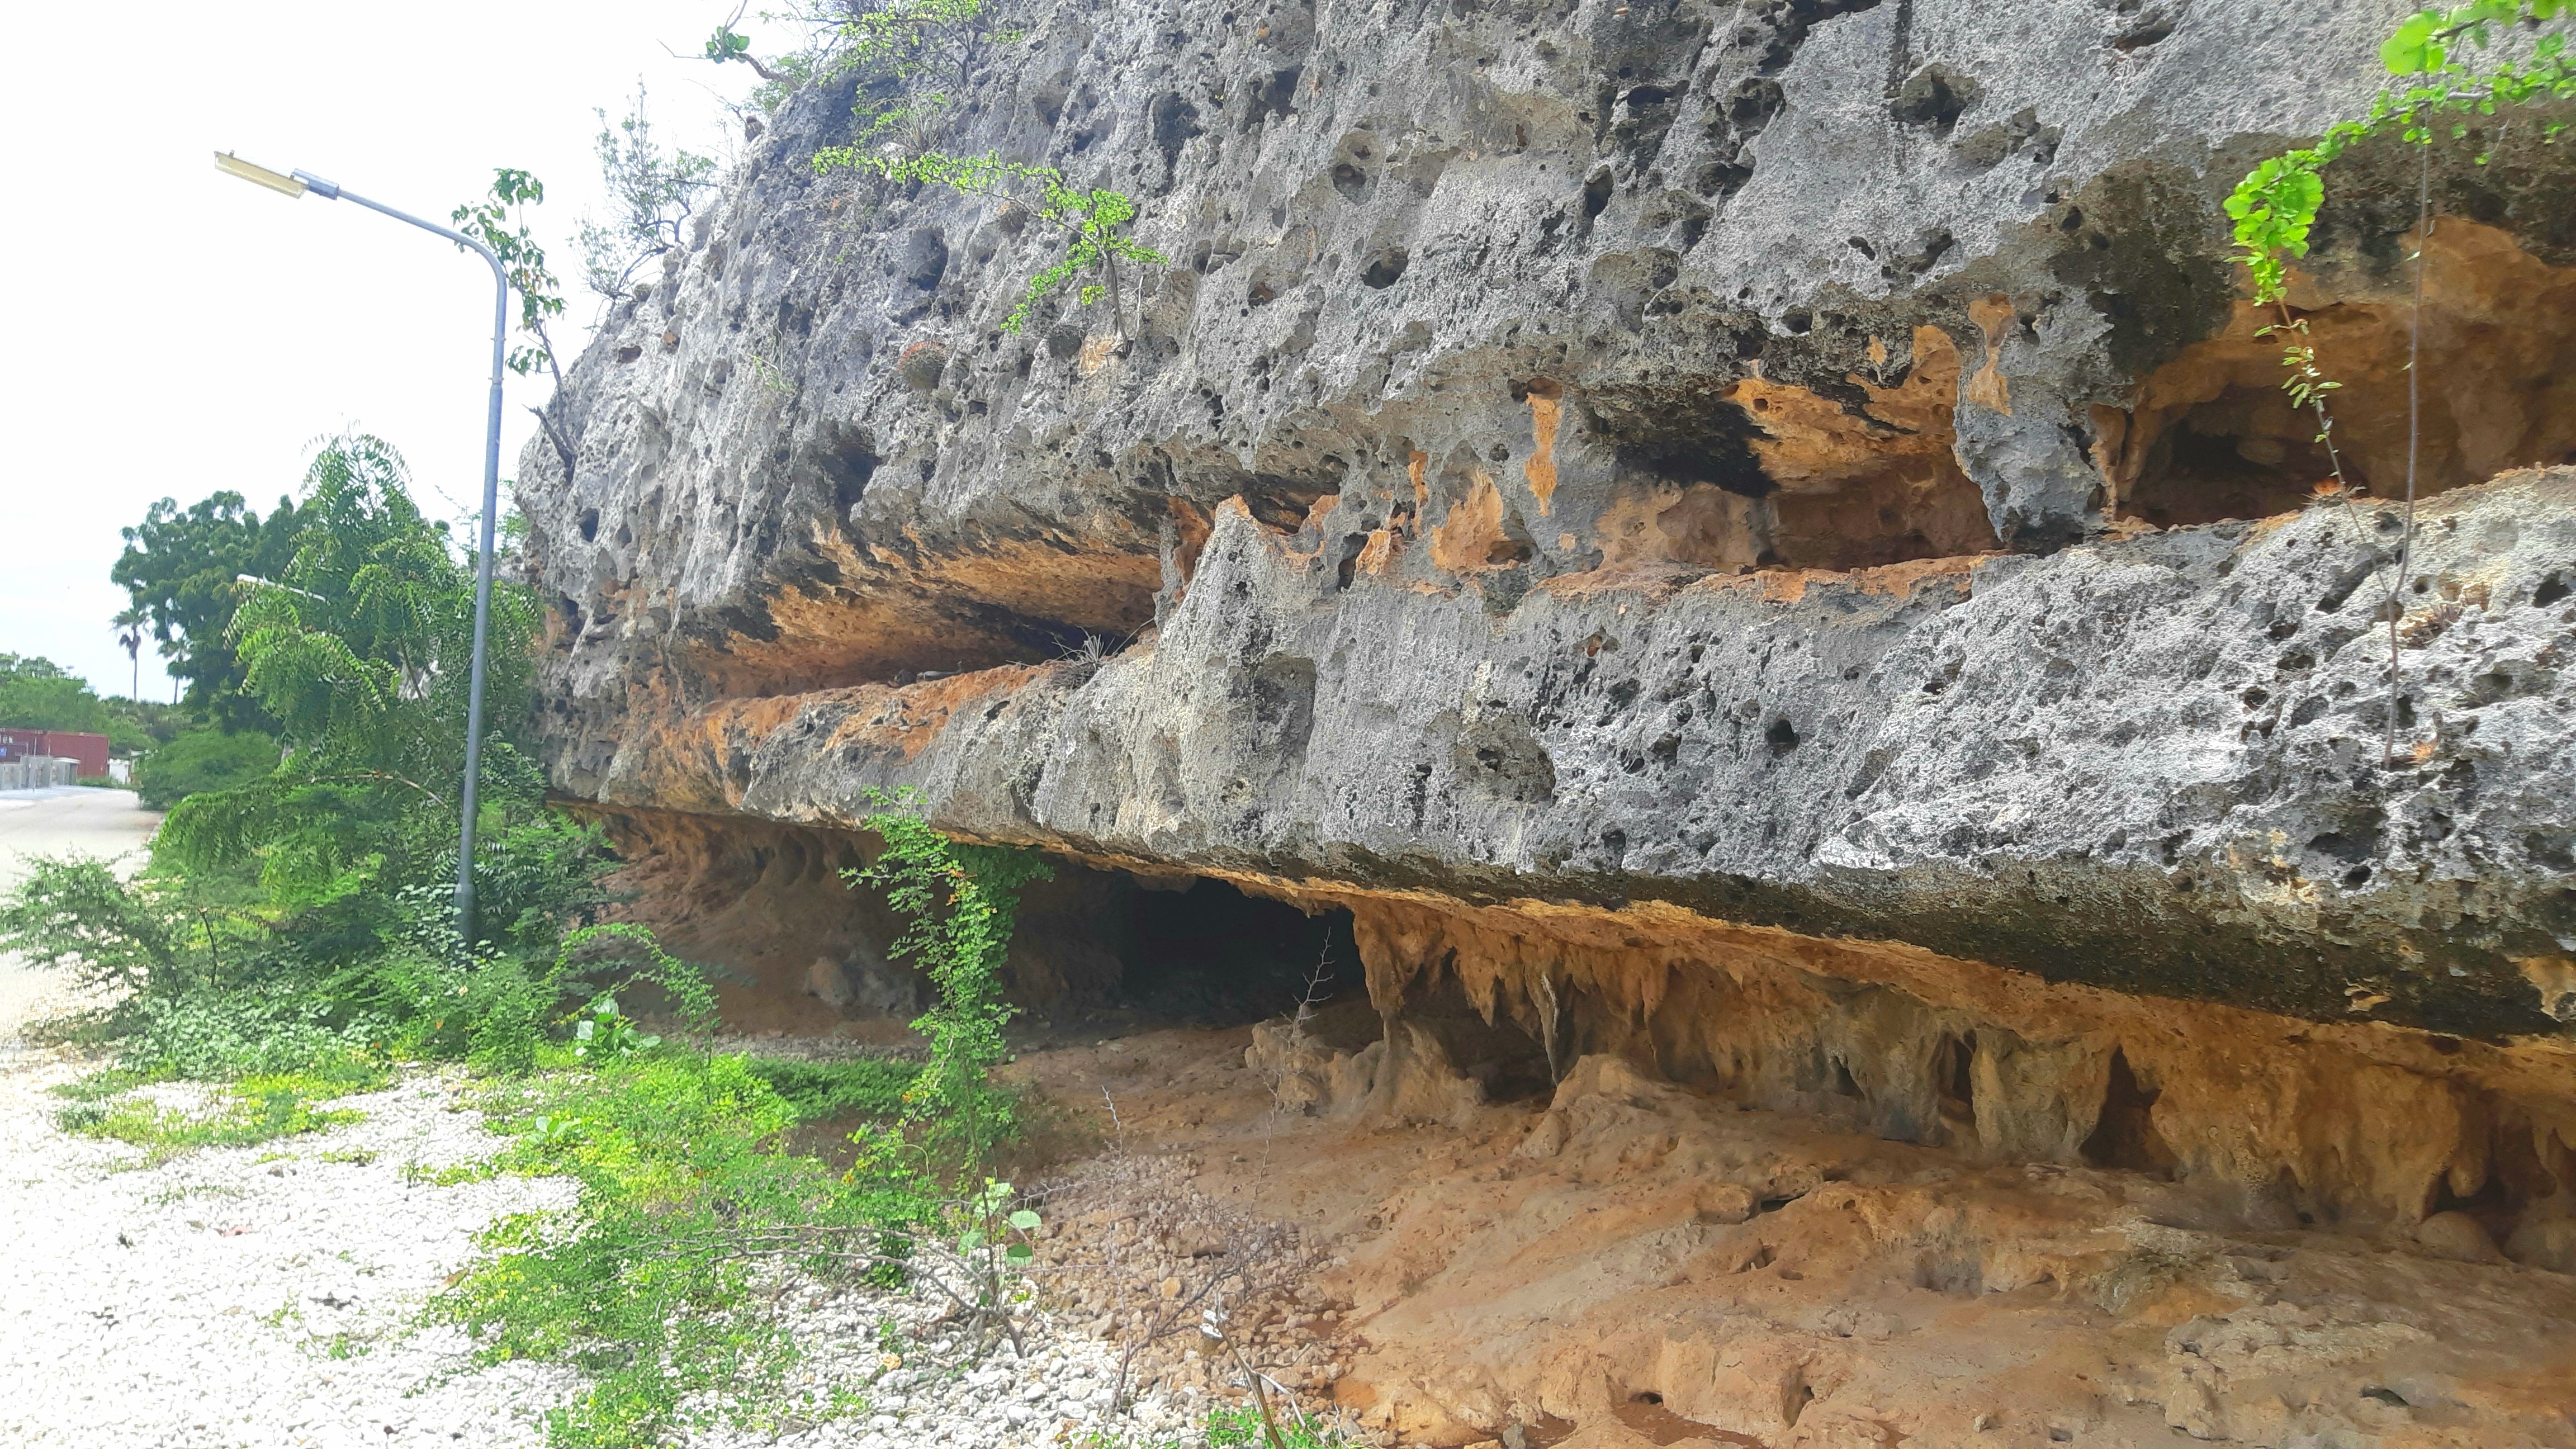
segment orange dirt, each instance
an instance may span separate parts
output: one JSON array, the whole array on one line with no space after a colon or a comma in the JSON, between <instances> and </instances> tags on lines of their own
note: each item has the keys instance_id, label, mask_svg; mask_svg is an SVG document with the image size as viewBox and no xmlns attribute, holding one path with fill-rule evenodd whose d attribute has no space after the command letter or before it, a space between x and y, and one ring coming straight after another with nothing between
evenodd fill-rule
<instances>
[{"instance_id":1,"label":"orange dirt","mask_svg":"<svg viewBox=\"0 0 2576 1449\"><path fill-rule=\"evenodd\" d=\"M1400 1443L1458 1446L1498 1441L1608 1449L1654 1444L1866 1445L2131 1444L2221 1438L2258 1444L2576 1445L2576 1278L2516 1265L2449 1262L2402 1238L2228 1228L2180 1189L2145 1172L1981 1164L1960 1153L1882 1141L1847 1121L1732 1108L1605 1056L1575 1064L1548 1099L1472 1106L1443 1123L1285 1111L1245 1059L1250 1033L1177 1030L1029 1052L1015 1074L1109 1133L1104 1100L1114 1101L1127 1153L1174 1158L1197 1190L1291 1221L1330 1255L1312 1298L1348 1306L1280 1352L1364 1422Z\"/></svg>"}]
</instances>

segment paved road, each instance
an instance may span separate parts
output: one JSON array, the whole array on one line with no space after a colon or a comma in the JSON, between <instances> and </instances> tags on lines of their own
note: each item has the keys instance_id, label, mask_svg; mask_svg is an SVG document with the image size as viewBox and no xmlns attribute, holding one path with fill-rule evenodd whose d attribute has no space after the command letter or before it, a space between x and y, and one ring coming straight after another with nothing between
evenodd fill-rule
<instances>
[{"instance_id":1,"label":"paved road","mask_svg":"<svg viewBox=\"0 0 2576 1449\"><path fill-rule=\"evenodd\" d=\"M78 853L108 858L129 857L139 862L141 848L162 817L143 808L132 791L80 787L46 790L0 792L0 890L18 881L30 856ZM45 980L21 968L13 957L0 955L0 1037L11 1033Z\"/></svg>"}]
</instances>

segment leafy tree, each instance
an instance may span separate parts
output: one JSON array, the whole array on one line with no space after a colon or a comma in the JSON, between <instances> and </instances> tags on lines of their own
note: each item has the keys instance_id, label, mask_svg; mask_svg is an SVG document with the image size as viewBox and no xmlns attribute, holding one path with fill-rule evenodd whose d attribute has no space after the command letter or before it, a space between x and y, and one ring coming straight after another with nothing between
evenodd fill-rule
<instances>
[{"instance_id":1,"label":"leafy tree","mask_svg":"<svg viewBox=\"0 0 2576 1449\"><path fill-rule=\"evenodd\" d=\"M699 196L714 185L715 161L680 149L666 153L652 138L644 88L639 84L633 105L625 119L612 124L604 110L595 111L601 126L595 144L603 179L615 211L608 221L585 217L578 233L585 260L585 279L594 291L611 300L625 295L638 268L682 244L682 229Z\"/></svg>"},{"instance_id":2,"label":"leafy tree","mask_svg":"<svg viewBox=\"0 0 2576 1449\"><path fill-rule=\"evenodd\" d=\"M135 784L143 804L150 809L167 810L185 797L202 792L238 788L265 777L279 764L277 743L263 733L231 732L208 726L184 732L144 756L137 765Z\"/></svg>"},{"instance_id":3,"label":"leafy tree","mask_svg":"<svg viewBox=\"0 0 2576 1449\"><path fill-rule=\"evenodd\" d=\"M153 740L125 701L111 701L97 697L85 680L43 657L0 653L0 727L105 734L118 751L135 751L149 746Z\"/></svg>"},{"instance_id":4,"label":"leafy tree","mask_svg":"<svg viewBox=\"0 0 2576 1449\"><path fill-rule=\"evenodd\" d=\"M566 433L561 413L563 390L559 356L551 341L550 323L564 314L567 305L526 214L529 207L543 203L546 188L530 171L496 167L494 182L484 197L458 205L450 215L455 227L489 247L502 263L510 286L521 300L518 331L523 340L506 354L507 367L525 377L543 369L556 385L545 406L530 408L557 454L567 482L573 476L578 450L576 441Z\"/></svg>"},{"instance_id":5,"label":"leafy tree","mask_svg":"<svg viewBox=\"0 0 2576 1449\"><path fill-rule=\"evenodd\" d=\"M111 571L111 579L130 593L133 616L146 628L174 675L187 682L186 702L192 712L230 728L260 729L268 723L254 701L242 694L242 670L228 633L241 596L240 576L271 577L291 558L299 520L293 501L283 497L265 518L249 507L241 494L223 490L184 508L168 497L151 505L141 524L122 530L126 548Z\"/></svg>"},{"instance_id":6,"label":"leafy tree","mask_svg":"<svg viewBox=\"0 0 2576 1449\"><path fill-rule=\"evenodd\" d=\"M462 767L472 623L472 570L450 547L444 525L425 520L410 497L402 462L391 447L372 437L348 436L324 446L311 465L293 556L272 583L250 589L234 622L246 689L276 722L285 757L272 773L250 784L195 794L177 802L156 843L156 859L187 872L250 870L278 908L304 913L303 929L333 936L347 950L392 919L392 893L452 871L455 794ZM505 738L528 711L537 610L525 586L500 583L493 590L487 717L495 723L485 746L487 830L506 852L512 828L543 822L542 781L534 763ZM512 922L520 908L504 891L487 919Z\"/></svg>"}]
</instances>

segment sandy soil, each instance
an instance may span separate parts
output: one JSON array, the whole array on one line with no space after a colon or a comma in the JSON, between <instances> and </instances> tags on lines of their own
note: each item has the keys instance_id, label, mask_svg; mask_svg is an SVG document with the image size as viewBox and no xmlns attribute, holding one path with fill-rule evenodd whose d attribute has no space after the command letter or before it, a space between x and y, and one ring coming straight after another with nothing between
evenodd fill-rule
<instances>
[{"instance_id":1,"label":"sandy soil","mask_svg":"<svg viewBox=\"0 0 2576 1449\"><path fill-rule=\"evenodd\" d=\"M1318 1287L1345 1311L1318 1326L1339 1404L1408 1443L1613 1449L1672 1444L1849 1445L2168 1444L2200 1439L2264 1445L2576 1446L2576 1277L2504 1261L2461 1262L2398 1231L2258 1230L2144 1172L1992 1164L1874 1137L1854 1123L1737 1109L1653 1079L1612 1058L1586 1058L1547 1096L1468 1108L1437 1124L1283 1111L1264 1076L1244 1065L1249 1032L1169 1031L1029 1052L1017 1071L1132 1153L1180 1160L1194 1189L1293 1222L1330 1251Z\"/></svg>"}]
</instances>

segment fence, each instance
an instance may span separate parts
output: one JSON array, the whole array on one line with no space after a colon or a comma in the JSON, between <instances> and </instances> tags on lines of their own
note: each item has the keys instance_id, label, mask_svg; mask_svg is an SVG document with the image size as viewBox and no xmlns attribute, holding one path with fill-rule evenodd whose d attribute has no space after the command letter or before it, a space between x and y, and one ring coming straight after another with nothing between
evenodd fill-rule
<instances>
[{"instance_id":1,"label":"fence","mask_svg":"<svg viewBox=\"0 0 2576 1449\"><path fill-rule=\"evenodd\" d=\"M31 756L16 760L0 761L0 791L72 786L75 782L76 759L42 756Z\"/></svg>"}]
</instances>

